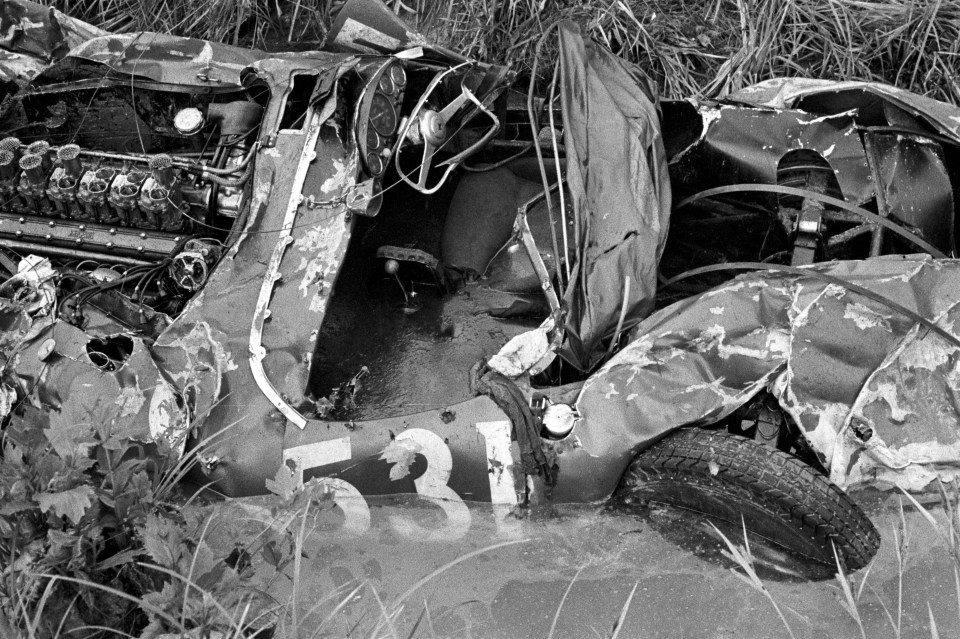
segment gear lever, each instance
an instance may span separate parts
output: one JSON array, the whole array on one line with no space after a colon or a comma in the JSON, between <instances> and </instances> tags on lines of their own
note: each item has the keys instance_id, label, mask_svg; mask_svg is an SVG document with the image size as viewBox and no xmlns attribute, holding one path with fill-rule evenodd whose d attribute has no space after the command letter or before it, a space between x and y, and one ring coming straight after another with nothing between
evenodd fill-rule
<instances>
[{"instance_id":1,"label":"gear lever","mask_svg":"<svg viewBox=\"0 0 960 639\"><path fill-rule=\"evenodd\" d=\"M400 265L398 260L394 259L388 259L385 263L384 268L387 274L393 276L396 280L404 296L405 301L401 308L405 314L410 314L414 313L420 309L415 300L417 293L412 290L408 293L398 275Z\"/></svg>"}]
</instances>

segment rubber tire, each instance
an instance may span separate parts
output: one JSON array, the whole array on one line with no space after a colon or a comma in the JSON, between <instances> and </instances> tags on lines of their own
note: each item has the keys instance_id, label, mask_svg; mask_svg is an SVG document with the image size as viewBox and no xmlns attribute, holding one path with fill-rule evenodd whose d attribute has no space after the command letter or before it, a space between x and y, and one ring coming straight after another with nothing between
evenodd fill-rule
<instances>
[{"instance_id":1,"label":"rubber tire","mask_svg":"<svg viewBox=\"0 0 960 639\"><path fill-rule=\"evenodd\" d=\"M879 548L880 535L864 511L825 476L789 454L748 439L721 431L688 428L675 431L638 455L625 473L618 493L625 502L657 502L692 510L740 526L742 521L750 531L784 548L819 562L835 565L833 544L846 570L856 570L868 564Z\"/></svg>"}]
</instances>

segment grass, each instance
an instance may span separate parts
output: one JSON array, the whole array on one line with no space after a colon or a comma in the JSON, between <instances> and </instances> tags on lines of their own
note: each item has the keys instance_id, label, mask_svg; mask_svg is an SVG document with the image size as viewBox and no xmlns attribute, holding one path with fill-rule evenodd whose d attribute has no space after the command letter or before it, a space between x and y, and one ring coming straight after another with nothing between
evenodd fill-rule
<instances>
[{"instance_id":1,"label":"grass","mask_svg":"<svg viewBox=\"0 0 960 639\"><path fill-rule=\"evenodd\" d=\"M407 22L438 43L484 61L512 64L523 77L530 74L540 33L564 19L579 23L591 36L621 56L640 65L657 82L664 96L713 98L765 79L786 76L881 81L952 103L960 103L960 4L949 0L592 0L581 2L527 0L389 0ZM56 0L53 4L69 14L115 32L150 30L254 47L278 49L318 47L342 2L333 0L173 0ZM543 51L547 59L556 59L553 41ZM537 79L545 89L549 76Z\"/></svg>"},{"instance_id":2,"label":"grass","mask_svg":"<svg viewBox=\"0 0 960 639\"><path fill-rule=\"evenodd\" d=\"M33 581L45 583L32 606L19 605L13 619L0 620L0 636L19 636L37 639L60 637L156 636L161 632L189 638L289 637L299 639L327 636L403 639L446 636L435 629L426 599L414 609L410 605L425 587L441 588L445 574L482 556L516 544L537 543L530 538L494 543L463 554L418 578L397 595L385 597L370 580L351 581L319 597L309 590L303 560L324 537L314 516L331 505L318 493L317 499L295 499L287 503L297 510L292 517L283 507L274 511L271 519L259 522L276 538L289 539L284 561L266 561L260 568L277 567L273 577L256 583L244 579L224 589L211 581L200 567L210 565L205 553L206 538L215 525L210 518L200 522L186 547L191 549L174 568L158 564L156 560L134 562L139 569L157 574L176 587L176 596L136 596L105 583L96 583L75 575L32 574ZM899 520L893 523L891 539L895 540L893 566L899 576L892 606L870 584L873 564L851 578L837 560L835 580L837 605L851 618L858 637L903 636L904 596L903 583L911 537L902 503ZM96 591L139 606L150 617L150 625L142 632L123 632L90 621L80 626L62 604L50 611L60 584L72 584L78 592ZM810 636L802 631L811 621L781 602L759 575L745 530L742 546L716 530L727 549L723 553L732 563L731 573L750 590L760 594L775 611L788 637ZM909 495L905 498L928 525L954 568L958 610L960 615L960 520L957 508L960 491L940 490L944 516L936 515ZM555 605L546 638L569 633L564 607L571 599L575 586L588 565L580 565ZM640 581L636 581L607 632L594 631L597 636L617 639L623 632L628 618L642 618L647 612L633 603ZM876 606L881 607L888 626L879 636L875 627L867 628L862 612L864 605L874 606L872 626L876 626ZM930 638L939 637L938 618L947 613L927 604L925 614ZM265 555L266 534L243 540L252 555ZM356 621L347 629L342 613L350 606L360 606L345 616ZM287 592L277 600L268 593L286 590L277 584L288 584ZM539 614L550 613L548 600ZM58 617L50 620L48 612L56 612Z\"/></svg>"},{"instance_id":3,"label":"grass","mask_svg":"<svg viewBox=\"0 0 960 639\"><path fill-rule=\"evenodd\" d=\"M763 595L774 609L791 639L796 639L792 629L785 616L782 609L758 575L754 563L754 558L750 548L745 523L744 527L744 546L739 546L730 541L717 527L712 525L715 532L722 540L727 548L722 554L737 565L743 572L738 572L731 567L731 573L751 589Z\"/></svg>"},{"instance_id":4,"label":"grass","mask_svg":"<svg viewBox=\"0 0 960 639\"><path fill-rule=\"evenodd\" d=\"M413 628L402 634L398 629L398 620L415 594L453 568L484 554L531 541L520 539L498 542L463 554L428 573L395 597L384 599L370 581L350 582L313 602L305 586L303 558L310 538L315 532L309 525L314 514L330 505L321 500L307 499L298 501L296 517L278 516L275 521L264 522L265 528L292 539L285 562L278 562L275 578L286 578L291 584L289 595L279 602L257 588L251 587L247 579L233 580L227 588L208 579L210 573L201 574L199 566L208 564L206 538L214 520L207 518L186 546L194 548L175 564L161 565L155 555L151 561L133 562L143 572L160 574L167 584L162 591L138 596L112 586L71 575L48 573L31 573L31 579L45 584L43 592L31 602L19 597L14 603L12 619L5 619L0 606L0 637L42 639L57 637L166 636L231 639L244 637L277 636L300 639L340 635L344 630L333 627L338 613L353 603L365 592L370 596L364 601L375 612L365 611L349 636L399 639L413 636L425 617L427 630L432 626L426 604ZM97 594L136 605L148 615L150 622L145 628L136 629L137 634L96 624L77 624L71 614L48 608L62 584L71 584L82 592ZM264 539L257 537L249 545L253 554L263 547ZM163 551L175 552L176 543L164 538L169 547ZM51 615L60 613L60 618L51 620ZM275 530L279 520L283 530Z\"/></svg>"},{"instance_id":5,"label":"grass","mask_svg":"<svg viewBox=\"0 0 960 639\"><path fill-rule=\"evenodd\" d=\"M835 548L837 592L837 603L854 623L862 639L869 637L861 612L864 601L864 591L869 590L875 604L882 609L892 638L899 639L903 636L904 592L904 578L909 540L904 508L901 500L899 524L892 527L897 574L897 591L895 616L886 601L868 581L876 559L861 572L858 585L856 579L846 574ZM960 508L960 487L955 487L951 495L942 484L938 484L941 502L943 506L946 523L937 518L932 511L923 505L911 494L903 491L904 496L929 525L931 531L939 540L950 558L954 574L958 621L960 621ZM743 547L734 543L714 527L726 546L722 554L735 564L729 571L751 589L763 595L777 613L787 633L791 638L795 637L793 630L782 610L783 604L779 603L758 576L745 529ZM928 600L926 606L930 639L939 639L940 635L933 608Z\"/></svg>"}]
</instances>

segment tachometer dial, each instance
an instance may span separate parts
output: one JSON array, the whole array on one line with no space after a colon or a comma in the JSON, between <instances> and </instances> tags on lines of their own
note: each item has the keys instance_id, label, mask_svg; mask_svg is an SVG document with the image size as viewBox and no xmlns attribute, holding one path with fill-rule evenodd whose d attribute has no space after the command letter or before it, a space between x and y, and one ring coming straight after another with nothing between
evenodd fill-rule
<instances>
[{"instance_id":1,"label":"tachometer dial","mask_svg":"<svg viewBox=\"0 0 960 639\"><path fill-rule=\"evenodd\" d=\"M369 120L370 125L378 133L383 136L388 137L393 135L396 129L397 123L397 116L395 108L389 99L378 92L373 98L370 109Z\"/></svg>"},{"instance_id":2,"label":"tachometer dial","mask_svg":"<svg viewBox=\"0 0 960 639\"><path fill-rule=\"evenodd\" d=\"M366 162L368 169L372 175L378 175L382 173L384 169L383 159L380 155L374 152L369 152L366 157Z\"/></svg>"},{"instance_id":3,"label":"tachometer dial","mask_svg":"<svg viewBox=\"0 0 960 639\"><path fill-rule=\"evenodd\" d=\"M380 91L388 95L390 95L394 93L396 89L396 86L390 74L386 73L380 77L379 84L378 84Z\"/></svg>"},{"instance_id":4,"label":"tachometer dial","mask_svg":"<svg viewBox=\"0 0 960 639\"><path fill-rule=\"evenodd\" d=\"M367 130L366 140L367 148L371 150L376 150L381 146L382 140L381 136L371 127L368 127Z\"/></svg>"},{"instance_id":5,"label":"tachometer dial","mask_svg":"<svg viewBox=\"0 0 960 639\"><path fill-rule=\"evenodd\" d=\"M404 69L399 64L395 64L390 67L389 74L395 86L402 87L406 84L406 75Z\"/></svg>"}]
</instances>

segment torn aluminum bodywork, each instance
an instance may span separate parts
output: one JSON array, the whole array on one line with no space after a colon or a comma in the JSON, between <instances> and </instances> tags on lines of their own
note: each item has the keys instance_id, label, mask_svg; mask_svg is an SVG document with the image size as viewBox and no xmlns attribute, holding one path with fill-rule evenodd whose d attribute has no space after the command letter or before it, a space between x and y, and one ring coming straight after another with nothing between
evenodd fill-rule
<instances>
[{"instance_id":1,"label":"torn aluminum bodywork","mask_svg":"<svg viewBox=\"0 0 960 639\"><path fill-rule=\"evenodd\" d=\"M47 260L38 260L34 257L21 261L21 271L3 284L0 302L3 329L0 345L6 357L2 383L4 399L0 416L29 420L33 428L54 430L82 425L95 426L117 438L156 447L165 455L179 458L185 447L189 422L183 408L179 389L168 381L141 340L120 334L93 338L76 327L54 317L56 298L52 280L56 273Z\"/></svg>"},{"instance_id":2,"label":"torn aluminum bodywork","mask_svg":"<svg viewBox=\"0 0 960 639\"><path fill-rule=\"evenodd\" d=\"M310 352L310 329L301 322L323 310L316 298L328 291L350 231L349 213L342 197L353 185L360 167L342 115L332 118L337 97L334 86L338 78L357 63L354 56L317 52L309 55L273 56L209 43L155 34L131 36L99 36L78 47L65 61L82 60L99 64L109 59L145 82L188 90L190 86L214 87L217 93L241 88L240 72L245 69L276 90L277 99L269 103L256 129L276 139L257 158L247 186L248 215L236 215L231 236L238 239L215 265L182 311L172 318L162 316L145 335L99 300L80 329L64 321L26 322L21 338L9 344L5 376L21 388L20 396L41 410L42 420L117 422L121 435L136 441L161 444L168 455L182 453L190 435L205 437L233 424L258 434L276 409L265 397L279 388L289 402L302 402L303 387L297 387L309 362L298 356L287 361L282 352ZM291 84L301 74L317 77L314 100L331 97L328 109L309 108L309 124L278 133ZM89 257L110 264L109 250L87 243L86 229L96 224L74 224L78 258ZM130 346L106 369L90 348L101 339L122 339ZM266 264L259 256L291 243L285 263ZM257 342L271 349L270 355L249 360L254 322ZM262 295L260 282L268 282L270 291L281 278L280 269L291 284L271 295ZM271 304L286 304L290 314L276 313L268 327L262 327ZM273 458L265 466L276 467L283 433L274 433ZM269 454L272 447L257 445L237 455L244 458L253 450ZM279 167L298 166L299 181ZM281 229L292 227L291 215L296 218L298 230L281 234ZM155 313L141 301L133 312ZM311 206L313 202L334 202L326 207ZM264 399L263 409L257 409L257 397ZM108 279L118 276L107 267Z\"/></svg>"},{"instance_id":3,"label":"torn aluminum bodywork","mask_svg":"<svg viewBox=\"0 0 960 639\"><path fill-rule=\"evenodd\" d=\"M918 234L948 255L956 248L955 210L956 160L960 143L960 108L877 83L791 79L768 81L723 98L719 103L664 102L664 132L669 151L671 180L680 199L708 189L734 184L810 185L810 173L828 171L821 190L854 204L862 205ZM828 224L825 257L846 258L912 250L848 214L836 213ZM757 195L740 197L743 202L765 202Z\"/></svg>"},{"instance_id":4,"label":"torn aluminum bodywork","mask_svg":"<svg viewBox=\"0 0 960 639\"><path fill-rule=\"evenodd\" d=\"M358 215L375 215L384 163L398 144L399 114L381 115L403 107L403 90L435 86L427 111L462 93L466 74L476 81L471 96L485 107L510 76L505 69L414 46L411 50L372 55L328 51L270 54L159 34L103 35L94 31L68 54L52 56L40 75L21 75L3 124L25 137L11 146L16 180L0 205L0 245L15 255L48 255L58 297L43 316L31 312L37 296L2 296L5 312L3 413L43 428L49 421L114 420L126 438L162 445L164 454L179 455L186 446L203 445L200 471L228 494L262 493L277 472L295 465L306 445L339 441L359 428L322 421L308 387L314 348ZM483 500L512 482L509 469L492 489L485 469L490 453L479 428L439 440L462 441L451 483ZM76 182L57 182L45 172L66 170L79 152L83 178L106 182L81 198L72 191ZM471 423L503 424L503 415L490 400L477 399L459 413ZM351 449L381 453L395 437L384 427ZM432 412L403 422L446 430L455 417ZM390 12L381 4L360 1L347 6L373 4L372 14ZM372 124L370 101L376 98L381 119ZM36 156L38 165L15 165L20 156ZM435 447L436 440L419 434L418 446ZM16 271L17 261L4 255L4 267ZM110 200L96 199L109 185ZM511 467L508 442L503 467ZM80 150L60 151L75 141ZM176 197L158 188L180 189Z\"/></svg>"},{"instance_id":5,"label":"torn aluminum bodywork","mask_svg":"<svg viewBox=\"0 0 960 639\"><path fill-rule=\"evenodd\" d=\"M605 456L627 439L639 450L681 425L707 425L723 419L763 390L769 390L802 431L835 482L842 487L897 485L909 490L921 490L938 477L949 482L960 472L958 410L960 348L918 324L915 318L855 292L820 279L773 272L760 272L738 277L707 292L658 311L637 327L630 343L585 384L576 406L586 421L605 423L603 435L585 428L579 433L584 455ZM960 281L960 264L953 260L894 256L861 261L829 263L808 268L869 289L954 333L958 310L954 292ZM598 494L611 487L597 486Z\"/></svg>"},{"instance_id":6,"label":"torn aluminum bodywork","mask_svg":"<svg viewBox=\"0 0 960 639\"><path fill-rule=\"evenodd\" d=\"M31 79L54 61L62 58L67 52L92 38L107 35L105 31L68 16L57 9L30 2L3 2L0 6L0 48L0 79L9 82L21 82Z\"/></svg>"}]
</instances>

